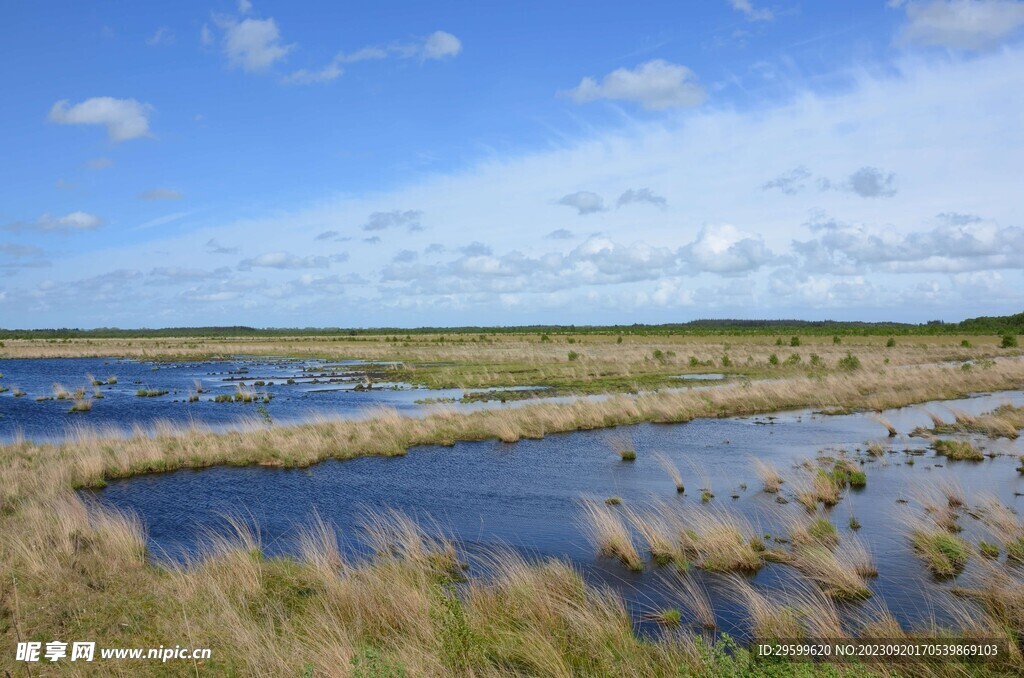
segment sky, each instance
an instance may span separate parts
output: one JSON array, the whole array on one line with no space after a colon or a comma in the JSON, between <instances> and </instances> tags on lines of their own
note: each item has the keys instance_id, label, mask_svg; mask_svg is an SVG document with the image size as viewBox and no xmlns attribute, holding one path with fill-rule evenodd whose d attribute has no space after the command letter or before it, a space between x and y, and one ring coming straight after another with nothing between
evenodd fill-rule
<instances>
[{"instance_id":1,"label":"sky","mask_svg":"<svg viewBox=\"0 0 1024 678\"><path fill-rule=\"evenodd\" d=\"M65 2L5 3L0 37L0 328L202 326L329 327L656 323L708 318L784 318L922 322L1024 311L1024 1L1010 0L708 0L704 2L300 2L184 0L175 3Z\"/></svg>"}]
</instances>

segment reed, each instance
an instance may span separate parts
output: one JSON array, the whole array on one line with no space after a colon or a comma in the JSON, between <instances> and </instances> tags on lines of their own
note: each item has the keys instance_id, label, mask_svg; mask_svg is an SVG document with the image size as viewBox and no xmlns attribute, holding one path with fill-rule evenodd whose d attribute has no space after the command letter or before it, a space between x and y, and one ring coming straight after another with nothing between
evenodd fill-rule
<instances>
[{"instance_id":1,"label":"reed","mask_svg":"<svg viewBox=\"0 0 1024 678\"><path fill-rule=\"evenodd\" d=\"M661 452L658 452L653 455L658 464L662 467L672 480L675 486L677 493L681 494L685 492L685 487L683 481L682 475L678 468L666 454Z\"/></svg>"},{"instance_id":2,"label":"reed","mask_svg":"<svg viewBox=\"0 0 1024 678\"><path fill-rule=\"evenodd\" d=\"M768 462L758 459L754 459L753 462L754 467L762 483L764 492L773 494L778 493L784 480L775 467Z\"/></svg>"},{"instance_id":3,"label":"reed","mask_svg":"<svg viewBox=\"0 0 1024 678\"><path fill-rule=\"evenodd\" d=\"M585 527L592 541L597 547L600 556L618 558L626 568L637 572L643 569L643 561L637 552L628 529L620 516L613 512L606 506L600 503L591 501L583 501L583 511L585 518Z\"/></svg>"}]
</instances>

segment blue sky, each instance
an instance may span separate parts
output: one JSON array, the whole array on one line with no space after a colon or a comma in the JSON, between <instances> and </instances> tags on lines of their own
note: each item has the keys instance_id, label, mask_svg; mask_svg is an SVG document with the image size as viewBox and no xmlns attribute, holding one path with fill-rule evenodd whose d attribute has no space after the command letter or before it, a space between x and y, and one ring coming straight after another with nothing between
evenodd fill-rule
<instances>
[{"instance_id":1,"label":"blue sky","mask_svg":"<svg viewBox=\"0 0 1024 678\"><path fill-rule=\"evenodd\" d=\"M1024 2L1005 0L790 2L711 0L699 3L250 3L21 3L5 7L0 33L4 103L0 110L0 327L246 324L256 326L342 326L669 322L708 317L783 317L918 321L1019 312L1024 304L1024 210L1018 184L1024 172Z\"/></svg>"}]
</instances>

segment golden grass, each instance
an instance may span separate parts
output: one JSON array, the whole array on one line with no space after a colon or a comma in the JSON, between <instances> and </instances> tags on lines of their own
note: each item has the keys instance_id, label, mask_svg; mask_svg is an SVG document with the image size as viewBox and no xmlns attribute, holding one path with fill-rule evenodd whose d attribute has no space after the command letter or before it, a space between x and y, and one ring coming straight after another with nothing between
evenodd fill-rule
<instances>
[{"instance_id":1,"label":"golden grass","mask_svg":"<svg viewBox=\"0 0 1024 678\"><path fill-rule=\"evenodd\" d=\"M586 519L585 528L601 556L618 558L629 570L639 571L643 569L643 561L635 547L627 526L621 516L605 504L592 501L583 501L583 511Z\"/></svg>"},{"instance_id":2,"label":"golden grass","mask_svg":"<svg viewBox=\"0 0 1024 678\"><path fill-rule=\"evenodd\" d=\"M758 459L753 459L753 465L762 483L764 492L769 493L778 493L784 481L783 477L771 463Z\"/></svg>"},{"instance_id":3,"label":"golden grass","mask_svg":"<svg viewBox=\"0 0 1024 678\"><path fill-rule=\"evenodd\" d=\"M675 463L663 452L658 452L653 455L658 464L662 467L672 480L676 488L677 493L681 493L685 492L685 487L683 481L682 475Z\"/></svg>"}]
</instances>

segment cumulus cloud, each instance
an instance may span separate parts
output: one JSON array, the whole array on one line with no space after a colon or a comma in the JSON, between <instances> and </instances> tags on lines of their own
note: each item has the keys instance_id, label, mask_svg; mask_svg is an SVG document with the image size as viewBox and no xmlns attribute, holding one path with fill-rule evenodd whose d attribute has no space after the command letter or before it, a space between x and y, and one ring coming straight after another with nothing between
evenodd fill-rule
<instances>
[{"instance_id":1,"label":"cumulus cloud","mask_svg":"<svg viewBox=\"0 0 1024 678\"><path fill-rule=\"evenodd\" d=\"M368 220L361 228L366 231L379 231L393 228L404 227L411 231L423 230L420 221L423 214L420 210L394 210L387 212L375 212L370 215Z\"/></svg>"},{"instance_id":2,"label":"cumulus cloud","mask_svg":"<svg viewBox=\"0 0 1024 678\"><path fill-rule=\"evenodd\" d=\"M334 239L341 234L337 231L333 230L327 230L329 231L324 231L318 234L314 239L318 241Z\"/></svg>"},{"instance_id":3,"label":"cumulus cloud","mask_svg":"<svg viewBox=\"0 0 1024 678\"><path fill-rule=\"evenodd\" d=\"M444 31L436 31L428 36L424 42L420 51L422 59L443 59L453 57L459 54L462 50L462 43L456 36Z\"/></svg>"},{"instance_id":4,"label":"cumulus cloud","mask_svg":"<svg viewBox=\"0 0 1024 678\"><path fill-rule=\"evenodd\" d=\"M603 198L599 195L588 191L580 191L564 196L557 201L557 204L572 207L576 209L579 215L585 215L600 212L605 210Z\"/></svg>"},{"instance_id":5,"label":"cumulus cloud","mask_svg":"<svg viewBox=\"0 0 1024 678\"><path fill-rule=\"evenodd\" d=\"M1024 24L1024 3L1017 0L932 0L889 3L905 9L907 21L900 34L899 40L904 43L977 51L990 49L1016 34Z\"/></svg>"},{"instance_id":6,"label":"cumulus cloud","mask_svg":"<svg viewBox=\"0 0 1024 678\"><path fill-rule=\"evenodd\" d=\"M585 103L603 99L635 102L649 110L663 110L675 107L690 107L700 105L705 99L705 91L695 80L693 72L685 66L670 63L659 58L639 65L634 69L619 68L606 75L600 83L592 77L584 77L578 86L566 92L576 103Z\"/></svg>"},{"instance_id":7,"label":"cumulus cloud","mask_svg":"<svg viewBox=\"0 0 1024 678\"><path fill-rule=\"evenodd\" d=\"M667 200L662 196L655 194L650 188L642 188L638 189L629 189L619 196L617 203L617 207L621 207L633 203L647 203L662 208L667 207Z\"/></svg>"},{"instance_id":8,"label":"cumulus cloud","mask_svg":"<svg viewBox=\"0 0 1024 678\"><path fill-rule=\"evenodd\" d=\"M809 269L849 274L861 272L870 267L894 273L951 272L1008 268L1024 268L1019 252L1024 251L1024 229L1017 227L1005 227L988 220L958 218L965 215L956 215L952 218L939 218L940 224L932 229L902 233L893 228L844 223L823 217L810 225L811 231L820 235L808 241L794 241L793 248L804 260Z\"/></svg>"},{"instance_id":9,"label":"cumulus cloud","mask_svg":"<svg viewBox=\"0 0 1024 678\"><path fill-rule=\"evenodd\" d=\"M743 232L728 224L703 227L695 241L681 249L681 255L694 271L733 275L754 271L772 259L772 255L761 237Z\"/></svg>"},{"instance_id":10,"label":"cumulus cloud","mask_svg":"<svg viewBox=\"0 0 1024 678\"><path fill-rule=\"evenodd\" d=\"M896 194L895 177L893 173L883 171L873 167L862 167L851 175L845 185L850 190L860 196L868 198L881 197L890 197Z\"/></svg>"},{"instance_id":11,"label":"cumulus cloud","mask_svg":"<svg viewBox=\"0 0 1024 678\"><path fill-rule=\"evenodd\" d=\"M75 211L63 216L54 217L48 213L42 215L39 219L29 222L17 222L3 226L4 230L18 232L27 231L65 233L94 230L103 223L101 218L95 215L81 211Z\"/></svg>"},{"instance_id":12,"label":"cumulus cloud","mask_svg":"<svg viewBox=\"0 0 1024 678\"><path fill-rule=\"evenodd\" d=\"M165 188L156 188L139 193L138 197L143 200L150 201L180 200L183 196L179 191Z\"/></svg>"},{"instance_id":13,"label":"cumulus cloud","mask_svg":"<svg viewBox=\"0 0 1024 678\"><path fill-rule=\"evenodd\" d=\"M303 257L284 252L273 252L242 260L238 265L238 270L249 270L256 268L288 269L292 270L303 269L328 268L332 262L346 261L347 255L316 256L312 255Z\"/></svg>"},{"instance_id":14,"label":"cumulus cloud","mask_svg":"<svg viewBox=\"0 0 1024 678\"><path fill-rule=\"evenodd\" d=\"M774 14L770 9L762 8L755 8L750 0L729 0L729 3L733 9L742 13L748 21L755 22L766 21L770 21L774 18Z\"/></svg>"},{"instance_id":15,"label":"cumulus cloud","mask_svg":"<svg viewBox=\"0 0 1024 678\"><path fill-rule=\"evenodd\" d=\"M113 141L122 141L142 137L149 135L148 115L152 110L151 106L132 99L118 99L110 97L95 97L71 106L67 100L61 100L54 104L49 113L48 120L58 124L100 124L106 127L109 138Z\"/></svg>"},{"instance_id":16,"label":"cumulus cloud","mask_svg":"<svg viewBox=\"0 0 1024 678\"><path fill-rule=\"evenodd\" d=\"M249 72L265 72L276 62L286 57L289 52L293 50L293 45L283 43L276 21L272 18L263 19L247 18L240 20L229 17L215 17L215 23L222 29L222 49L231 67L236 67Z\"/></svg>"},{"instance_id":17,"label":"cumulus cloud","mask_svg":"<svg viewBox=\"0 0 1024 678\"><path fill-rule=\"evenodd\" d=\"M213 254L235 254L239 251L239 247L228 247L221 244L215 239L212 238L206 242L206 248L208 253Z\"/></svg>"}]
</instances>

